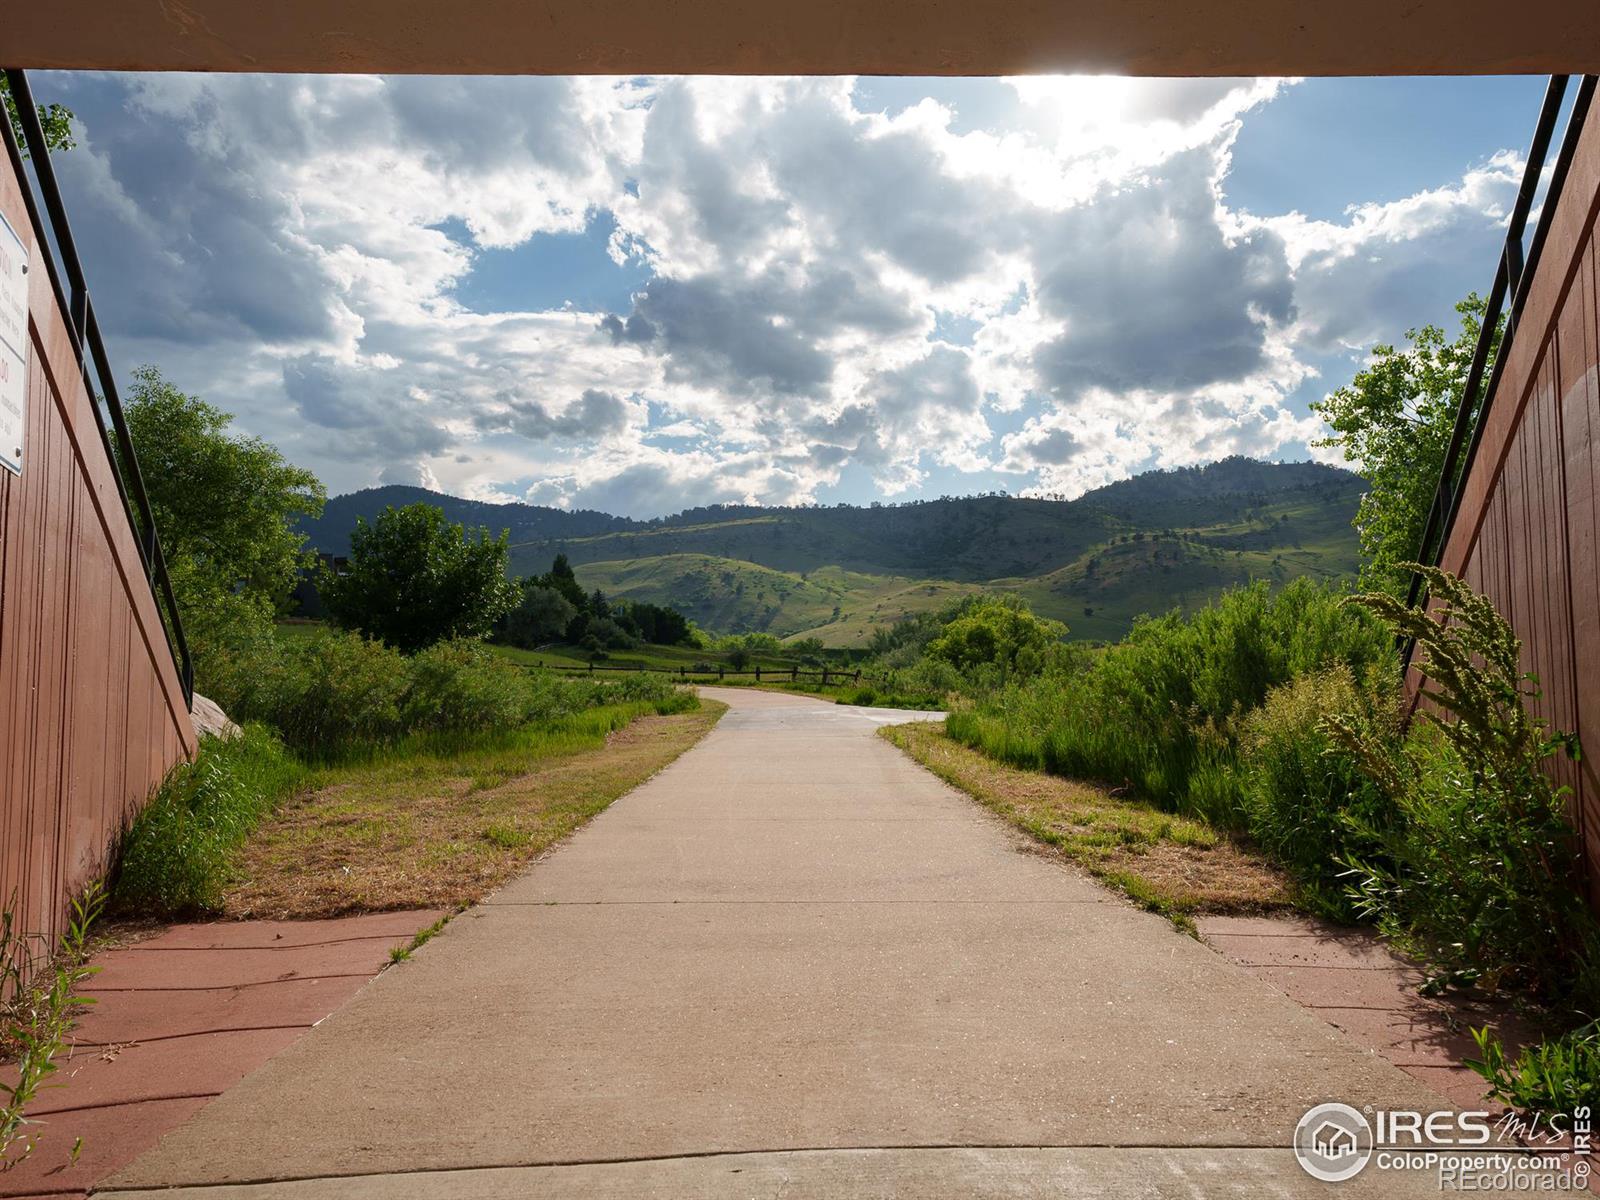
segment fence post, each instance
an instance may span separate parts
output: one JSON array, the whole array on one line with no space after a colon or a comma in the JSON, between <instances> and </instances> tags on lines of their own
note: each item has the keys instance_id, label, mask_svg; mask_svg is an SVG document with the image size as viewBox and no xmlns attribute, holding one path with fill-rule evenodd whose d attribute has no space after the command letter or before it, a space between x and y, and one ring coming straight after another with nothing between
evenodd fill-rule
<instances>
[{"instance_id":1,"label":"fence post","mask_svg":"<svg viewBox=\"0 0 1600 1200\"><path fill-rule=\"evenodd\" d=\"M822 671L821 686L824 690L828 683L828 672L825 666Z\"/></svg>"},{"instance_id":2,"label":"fence post","mask_svg":"<svg viewBox=\"0 0 1600 1200\"><path fill-rule=\"evenodd\" d=\"M593 660L590 660L588 667L588 673L593 675L595 671L595 664Z\"/></svg>"},{"instance_id":3,"label":"fence post","mask_svg":"<svg viewBox=\"0 0 1600 1200\"><path fill-rule=\"evenodd\" d=\"M798 670L797 666L791 668L791 682L796 682L798 677Z\"/></svg>"},{"instance_id":4,"label":"fence post","mask_svg":"<svg viewBox=\"0 0 1600 1200\"><path fill-rule=\"evenodd\" d=\"M718 664L718 679L721 680L724 678L724 667L722 664Z\"/></svg>"},{"instance_id":5,"label":"fence post","mask_svg":"<svg viewBox=\"0 0 1600 1200\"><path fill-rule=\"evenodd\" d=\"M755 679L757 683L761 682L761 669L758 664L755 668Z\"/></svg>"},{"instance_id":6,"label":"fence post","mask_svg":"<svg viewBox=\"0 0 1600 1200\"><path fill-rule=\"evenodd\" d=\"M854 682L859 684L860 678L861 673L859 668L857 668L854 674Z\"/></svg>"}]
</instances>

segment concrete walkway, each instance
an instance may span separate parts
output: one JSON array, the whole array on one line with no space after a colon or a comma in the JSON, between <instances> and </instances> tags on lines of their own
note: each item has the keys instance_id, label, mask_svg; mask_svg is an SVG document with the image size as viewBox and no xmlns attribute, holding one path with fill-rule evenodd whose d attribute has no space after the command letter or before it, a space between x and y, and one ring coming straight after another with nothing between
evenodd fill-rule
<instances>
[{"instance_id":1,"label":"concrete walkway","mask_svg":"<svg viewBox=\"0 0 1600 1200\"><path fill-rule=\"evenodd\" d=\"M733 707L701 745L617 803L524 876L480 906L112 1180L113 1191L206 1185L204 1197L645 1196L1324 1195L1285 1150L1298 1117L1316 1101L1432 1109L1443 1100L1222 956L1049 860L873 734L878 724L920 715L854 709L776 693L706 689ZM1435 1182L1370 1171L1338 1188L1346 1196L1437 1193Z\"/></svg>"}]
</instances>

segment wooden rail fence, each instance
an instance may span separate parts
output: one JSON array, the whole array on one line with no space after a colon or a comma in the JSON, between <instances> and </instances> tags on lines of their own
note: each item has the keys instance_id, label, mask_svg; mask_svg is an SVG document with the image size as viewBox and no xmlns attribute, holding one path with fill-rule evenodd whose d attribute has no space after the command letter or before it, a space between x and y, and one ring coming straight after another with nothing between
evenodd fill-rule
<instances>
[{"instance_id":1,"label":"wooden rail fence","mask_svg":"<svg viewBox=\"0 0 1600 1200\"><path fill-rule=\"evenodd\" d=\"M797 668L763 668L758 666L747 670L730 670L720 665L714 668L698 669L682 666L678 668L654 667L642 664L614 665L593 663L574 665L537 661L531 664L522 664L527 669L560 671L569 674L595 674L601 672L652 673L665 675L685 681L699 682L752 676L755 682L796 682L807 678L818 679L824 688L832 684L860 684L862 677L860 668L850 671L827 668L812 670Z\"/></svg>"}]
</instances>

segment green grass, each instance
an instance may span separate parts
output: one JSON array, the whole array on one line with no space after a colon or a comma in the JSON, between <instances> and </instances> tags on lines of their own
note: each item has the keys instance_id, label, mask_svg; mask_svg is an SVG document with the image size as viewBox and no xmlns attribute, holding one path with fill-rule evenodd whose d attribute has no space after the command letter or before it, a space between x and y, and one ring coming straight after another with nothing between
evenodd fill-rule
<instances>
[{"instance_id":1,"label":"green grass","mask_svg":"<svg viewBox=\"0 0 1600 1200\"><path fill-rule=\"evenodd\" d=\"M586 588L598 588L610 595L668 605L681 610L703 628L726 632L767 632L779 637L815 636L828 646L863 645L877 624L890 624L901 616L940 607L952 596L973 590L976 585L855 572L829 566L798 574L728 557L681 553L617 561L592 562L577 567L578 577Z\"/></svg>"}]
</instances>

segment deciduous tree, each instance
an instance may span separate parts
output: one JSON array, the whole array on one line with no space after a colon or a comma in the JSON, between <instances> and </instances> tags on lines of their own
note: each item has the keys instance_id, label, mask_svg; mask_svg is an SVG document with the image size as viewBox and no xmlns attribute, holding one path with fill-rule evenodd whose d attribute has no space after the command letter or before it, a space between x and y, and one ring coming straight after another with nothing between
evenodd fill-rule
<instances>
[{"instance_id":1,"label":"deciduous tree","mask_svg":"<svg viewBox=\"0 0 1600 1200\"><path fill-rule=\"evenodd\" d=\"M361 519L352 533L348 568L339 574L325 568L319 580L320 595L338 625L370 635L404 652L412 653L442 640L486 635L518 600L517 588L506 575L509 535L505 530L495 539L482 529L473 536L433 505L419 503L397 509L390 507L371 524Z\"/></svg>"},{"instance_id":2,"label":"deciduous tree","mask_svg":"<svg viewBox=\"0 0 1600 1200\"><path fill-rule=\"evenodd\" d=\"M1399 566L1417 557L1427 515L1439 482L1447 447L1483 321L1486 304L1475 292L1456 305L1461 328L1453 340L1438 325L1407 331L1408 347L1376 346L1372 363L1349 383L1310 407L1326 421L1333 433L1315 445L1338 448L1366 479L1370 488L1360 502L1355 523L1366 560L1362 573L1363 585L1398 597L1409 587L1410 573Z\"/></svg>"},{"instance_id":3,"label":"deciduous tree","mask_svg":"<svg viewBox=\"0 0 1600 1200\"><path fill-rule=\"evenodd\" d=\"M283 606L307 557L303 549L305 538L293 528L296 518L321 513L326 492L313 473L288 463L276 447L260 439L231 433L231 415L171 385L154 366L138 367L124 411L165 555L171 567L180 608L200 608L223 596L236 596L268 617Z\"/></svg>"}]
</instances>

